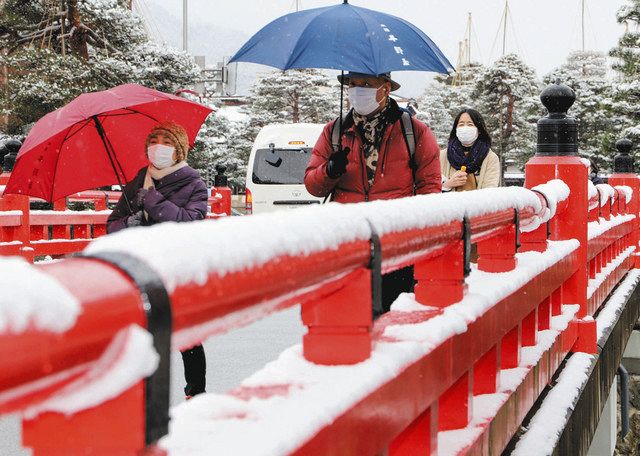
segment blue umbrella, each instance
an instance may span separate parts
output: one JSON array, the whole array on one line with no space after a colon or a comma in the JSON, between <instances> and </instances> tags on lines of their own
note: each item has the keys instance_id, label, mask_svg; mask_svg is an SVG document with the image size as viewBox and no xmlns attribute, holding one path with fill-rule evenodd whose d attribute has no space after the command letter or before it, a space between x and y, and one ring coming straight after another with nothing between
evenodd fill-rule
<instances>
[{"instance_id":1,"label":"blue umbrella","mask_svg":"<svg viewBox=\"0 0 640 456\"><path fill-rule=\"evenodd\" d=\"M444 55L427 35L410 23L400 18L368 9L351 5L346 0L340 5L311 9L285 15L271 22L254 35L233 57L230 62L249 62L267 65L284 70L298 68L317 68L341 70L376 75L394 71L418 70L447 73L454 68Z\"/></svg>"},{"instance_id":2,"label":"blue umbrella","mask_svg":"<svg viewBox=\"0 0 640 456\"><path fill-rule=\"evenodd\" d=\"M348 0L344 0L343 4L327 7L311 9L285 15L271 22L255 34L232 58L230 62L249 62L267 65L281 69L312 68L333 69L351 72L378 75L394 71L420 70L447 73L454 68L444 55L427 35L409 22L394 16L348 4ZM340 116L342 120L343 87L341 83ZM338 129L342 136L342 121Z\"/></svg>"}]
</instances>

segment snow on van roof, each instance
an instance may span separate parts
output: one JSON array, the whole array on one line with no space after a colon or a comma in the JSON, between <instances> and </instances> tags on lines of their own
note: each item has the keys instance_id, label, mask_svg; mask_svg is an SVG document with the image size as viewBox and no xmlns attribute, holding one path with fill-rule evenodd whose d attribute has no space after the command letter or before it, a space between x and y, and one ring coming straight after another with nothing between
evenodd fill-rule
<instances>
[{"instance_id":1,"label":"snow on van roof","mask_svg":"<svg viewBox=\"0 0 640 456\"><path fill-rule=\"evenodd\" d=\"M312 147L314 146L324 127L324 124L301 123L295 124L269 124L262 128L258 134L254 143L254 148L267 148L270 143L274 143L276 148L291 147L300 147L300 145L293 145L287 144L291 141L303 141L308 146Z\"/></svg>"}]
</instances>

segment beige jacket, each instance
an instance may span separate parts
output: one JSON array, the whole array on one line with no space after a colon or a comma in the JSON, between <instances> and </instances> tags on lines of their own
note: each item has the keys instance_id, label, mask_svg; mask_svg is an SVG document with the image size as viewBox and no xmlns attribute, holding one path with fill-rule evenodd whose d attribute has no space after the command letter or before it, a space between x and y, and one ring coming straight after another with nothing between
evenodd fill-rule
<instances>
[{"instance_id":1,"label":"beige jacket","mask_svg":"<svg viewBox=\"0 0 640 456\"><path fill-rule=\"evenodd\" d=\"M499 186L500 174L500 164L499 157L494 152L490 150L487 155L481 166L479 174L476 175L478 189L497 187ZM443 180L449 179L456 171L449 163L447 157L447 148L440 151L440 163Z\"/></svg>"}]
</instances>

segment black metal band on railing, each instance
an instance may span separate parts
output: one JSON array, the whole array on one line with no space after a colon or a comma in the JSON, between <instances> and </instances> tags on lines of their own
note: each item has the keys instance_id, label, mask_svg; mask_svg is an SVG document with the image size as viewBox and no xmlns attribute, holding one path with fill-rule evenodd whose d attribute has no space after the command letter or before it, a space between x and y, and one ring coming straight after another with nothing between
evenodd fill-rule
<instances>
[{"instance_id":1,"label":"black metal band on railing","mask_svg":"<svg viewBox=\"0 0 640 456\"><path fill-rule=\"evenodd\" d=\"M515 237L515 251L517 252L521 245L520 240L520 216L519 211L516 207L514 210Z\"/></svg>"},{"instance_id":2,"label":"black metal band on railing","mask_svg":"<svg viewBox=\"0 0 640 456\"><path fill-rule=\"evenodd\" d=\"M466 214L463 219L463 230L462 234L463 246L463 259L464 277L466 277L470 274L471 270L471 250L472 246L471 239L471 225L469 217Z\"/></svg>"},{"instance_id":3,"label":"black metal band on railing","mask_svg":"<svg viewBox=\"0 0 640 456\"><path fill-rule=\"evenodd\" d=\"M145 379L145 440L147 445L152 444L168 433L170 389L170 358L172 327L172 313L169 295L158 273L143 261L129 254L118 252L105 252L89 255L79 255L77 257L95 259L105 262L117 268L127 275L135 283L139 290L147 320L147 330L152 334L154 347L160 357L158 368L151 376Z\"/></svg>"},{"instance_id":4,"label":"black metal band on railing","mask_svg":"<svg viewBox=\"0 0 640 456\"><path fill-rule=\"evenodd\" d=\"M370 245L370 257L369 268L371 272L372 302L372 318L375 320L384 313L382 302L382 251L381 240L372 223L368 221L371 230Z\"/></svg>"},{"instance_id":5,"label":"black metal band on railing","mask_svg":"<svg viewBox=\"0 0 640 456\"><path fill-rule=\"evenodd\" d=\"M550 201L546 195L542 192L538 190L532 188L530 190L540 195L545 201L546 205L549 210L551 209ZM551 235L551 229L550 225L551 221L551 217L546 223L546 238L549 239Z\"/></svg>"}]
</instances>

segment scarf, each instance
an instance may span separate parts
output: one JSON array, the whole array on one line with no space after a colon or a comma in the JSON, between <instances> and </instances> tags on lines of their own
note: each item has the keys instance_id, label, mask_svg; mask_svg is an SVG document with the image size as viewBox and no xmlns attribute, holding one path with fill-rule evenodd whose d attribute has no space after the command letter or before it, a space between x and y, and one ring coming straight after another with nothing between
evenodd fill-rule
<instances>
[{"instance_id":1,"label":"scarf","mask_svg":"<svg viewBox=\"0 0 640 456\"><path fill-rule=\"evenodd\" d=\"M368 184L372 185L378 163L379 153L385 130L389 123L389 115L391 103L388 101L384 108L373 116L369 117L363 116L353 111L353 118L354 124L363 139L363 152L365 160Z\"/></svg>"},{"instance_id":2,"label":"scarf","mask_svg":"<svg viewBox=\"0 0 640 456\"><path fill-rule=\"evenodd\" d=\"M466 172L472 174L478 173L490 149L490 145L481 139L476 140L471 147L464 147L458 139L454 138L453 140L449 141L447 149L447 158L451 166L456 170L460 170L462 166L466 166Z\"/></svg>"},{"instance_id":3,"label":"scarf","mask_svg":"<svg viewBox=\"0 0 640 456\"><path fill-rule=\"evenodd\" d=\"M185 160L178 162L171 166L161 169L156 169L153 165L149 165L147 169L147 173L155 180L159 180L176 171L188 165Z\"/></svg>"}]
</instances>

